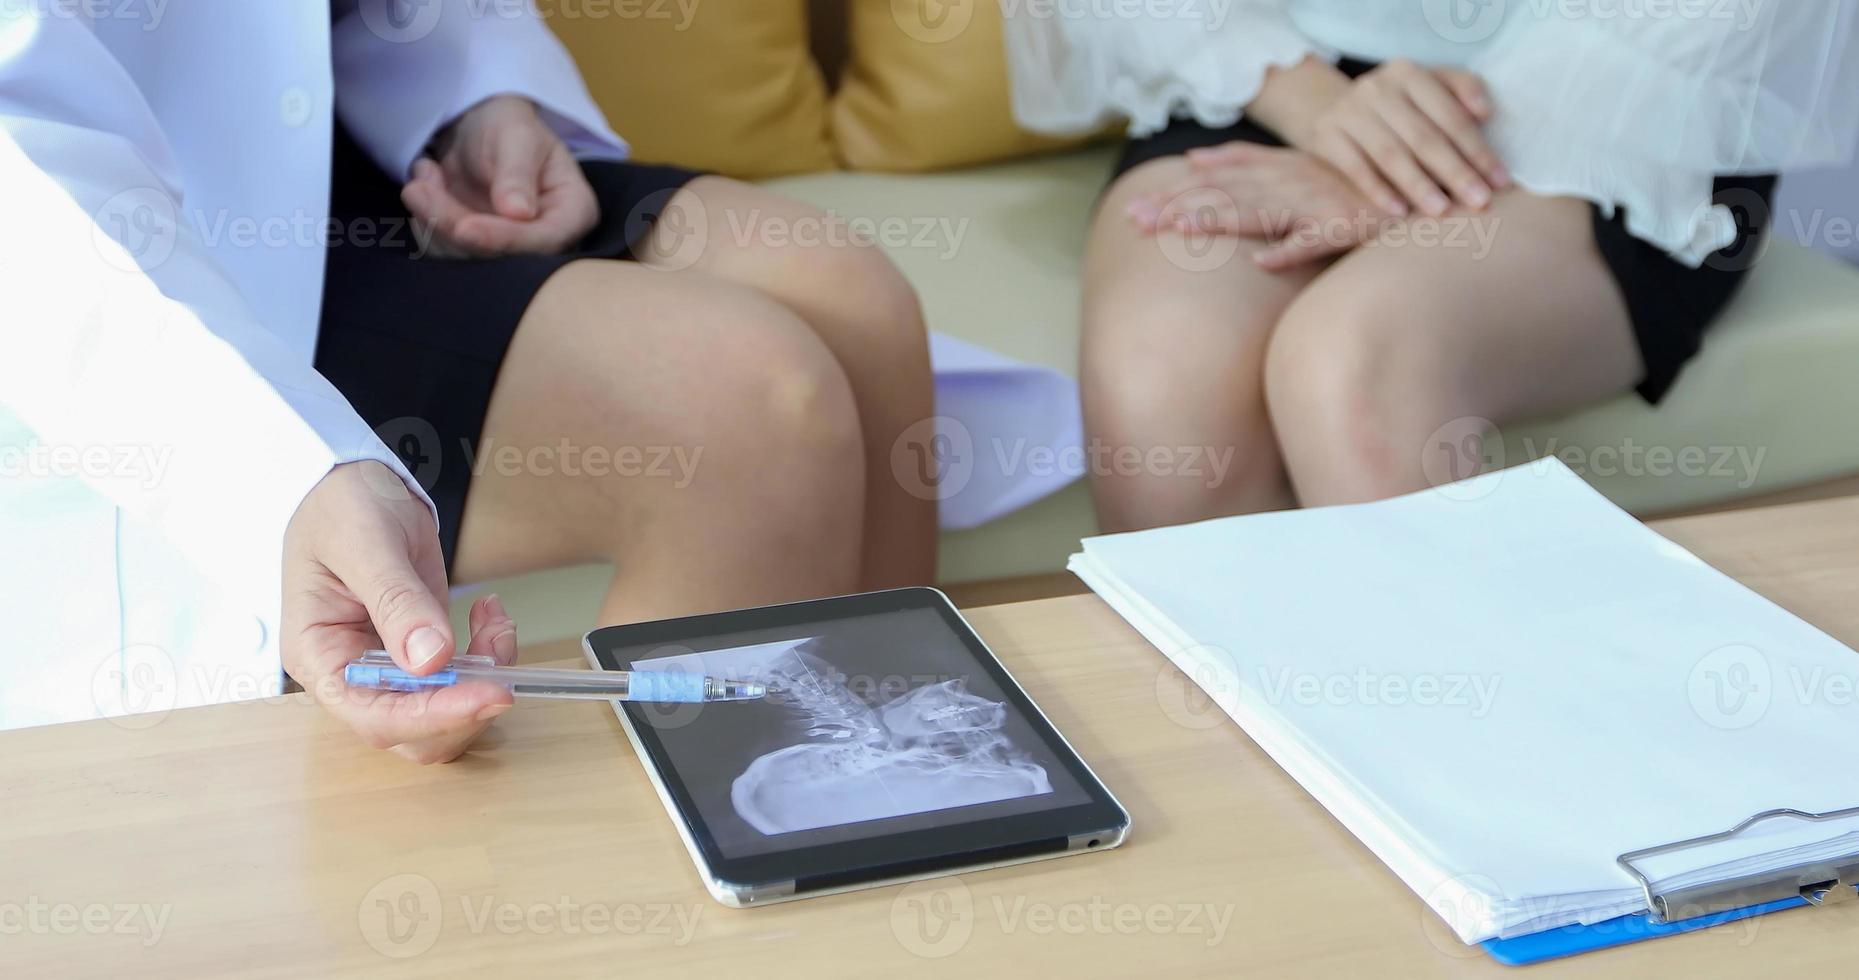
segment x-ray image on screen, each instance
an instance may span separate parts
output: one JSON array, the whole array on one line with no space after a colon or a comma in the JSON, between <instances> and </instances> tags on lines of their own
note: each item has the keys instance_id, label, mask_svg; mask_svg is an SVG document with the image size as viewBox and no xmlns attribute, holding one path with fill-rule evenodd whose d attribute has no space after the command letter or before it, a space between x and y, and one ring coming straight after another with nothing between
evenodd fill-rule
<instances>
[{"instance_id":1,"label":"x-ray image on screen","mask_svg":"<svg viewBox=\"0 0 1859 980\"><path fill-rule=\"evenodd\" d=\"M770 684L771 694L759 703L705 705L699 713L654 725L724 852L743 854L932 825L939 811L1024 800L1002 812L1023 812L1079 802L1086 798L984 673L974 670L965 649L938 649L937 636L956 642L932 612L888 616L883 641L853 620L830 623L826 635L740 645L711 651L636 660L636 670L678 670ZM899 639L899 623L922 629L921 637ZM820 839L801 842L783 836L804 832Z\"/></svg>"}]
</instances>

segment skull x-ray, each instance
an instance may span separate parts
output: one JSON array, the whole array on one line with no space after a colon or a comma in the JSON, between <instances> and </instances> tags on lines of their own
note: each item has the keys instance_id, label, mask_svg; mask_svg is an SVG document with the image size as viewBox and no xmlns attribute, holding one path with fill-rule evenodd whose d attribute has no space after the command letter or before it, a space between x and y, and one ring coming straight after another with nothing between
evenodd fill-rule
<instances>
[{"instance_id":1,"label":"skull x-ray","mask_svg":"<svg viewBox=\"0 0 1859 980\"><path fill-rule=\"evenodd\" d=\"M763 702L671 710L651 721L724 853L740 855L932 826L958 808L988 807L987 816L1076 804L1087 798L935 613L925 610L861 620L853 619L822 624L817 635L633 660L635 670L677 670L768 683L772 692Z\"/></svg>"}]
</instances>

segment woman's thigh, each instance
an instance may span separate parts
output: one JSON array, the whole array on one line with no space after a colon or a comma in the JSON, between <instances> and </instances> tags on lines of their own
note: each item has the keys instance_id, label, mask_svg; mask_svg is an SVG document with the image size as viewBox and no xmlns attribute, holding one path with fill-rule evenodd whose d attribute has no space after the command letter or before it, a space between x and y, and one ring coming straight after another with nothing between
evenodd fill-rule
<instances>
[{"instance_id":1,"label":"woman's thigh","mask_svg":"<svg viewBox=\"0 0 1859 980\"><path fill-rule=\"evenodd\" d=\"M475 458L454 572L464 582L558 565L636 555L660 560L667 579L682 574L684 559L710 557L717 579L806 580L815 570L856 569L863 458L858 421L844 373L806 323L760 293L697 273L661 274L632 263L588 259L570 264L549 279L525 313L502 367Z\"/></svg>"},{"instance_id":2,"label":"woman's thigh","mask_svg":"<svg viewBox=\"0 0 1859 980\"><path fill-rule=\"evenodd\" d=\"M636 251L644 265L655 270L696 273L755 289L788 307L805 319L858 383L869 385L874 406L904 402L927 413L931 399L927 338L918 300L912 288L878 246L857 238L843 219L758 187L721 177L705 176L692 181L672 198L650 236Z\"/></svg>"},{"instance_id":3,"label":"woman's thigh","mask_svg":"<svg viewBox=\"0 0 1859 980\"><path fill-rule=\"evenodd\" d=\"M1230 237L1163 232L1146 236L1132 225L1125 210L1136 198L1172 185L1188 173L1185 157L1155 159L1129 171L1109 188L1091 227L1084 270L1083 325L1080 372L1100 518L1106 528L1115 530L1281 506L1289 502L1272 430L1267 422L1262 375L1267 339L1279 316L1316 274L1316 268L1275 275L1259 269L1249 257L1260 244ZM1119 449L1124 460L1196 453L1227 461L1224 473L1147 471L1147 462L1133 469L1117 465Z\"/></svg>"},{"instance_id":4,"label":"woman's thigh","mask_svg":"<svg viewBox=\"0 0 1859 980\"><path fill-rule=\"evenodd\" d=\"M1455 216L1442 224L1405 224L1382 244L1353 251L1325 272L1286 310L1273 335L1265 372L1272 418L1300 500L1306 505L1373 499L1468 475L1479 464L1478 435L1489 427L1549 416L1627 392L1644 372L1624 299L1593 241L1591 208L1585 201L1510 192L1483 214Z\"/></svg>"},{"instance_id":5,"label":"woman's thigh","mask_svg":"<svg viewBox=\"0 0 1859 980\"><path fill-rule=\"evenodd\" d=\"M933 488L908 487L893 475L893 457L914 425L935 415L926 328L915 291L877 245L860 239L844 219L758 187L714 175L696 179L672 197L649 238L635 252L653 270L693 273L751 288L787 307L806 322L846 372L863 426L866 449L867 519L864 586L872 589L929 584L933 579L938 522ZM956 248L953 239L936 247Z\"/></svg>"}]
</instances>

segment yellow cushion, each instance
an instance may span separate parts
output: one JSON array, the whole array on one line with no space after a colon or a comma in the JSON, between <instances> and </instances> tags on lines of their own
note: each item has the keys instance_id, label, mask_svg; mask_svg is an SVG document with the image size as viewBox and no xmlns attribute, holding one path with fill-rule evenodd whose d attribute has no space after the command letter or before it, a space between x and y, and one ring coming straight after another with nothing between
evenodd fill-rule
<instances>
[{"instance_id":1,"label":"yellow cushion","mask_svg":"<svg viewBox=\"0 0 1859 980\"><path fill-rule=\"evenodd\" d=\"M540 6L550 24L576 58L589 87L616 130L631 143L639 160L672 163L747 178L829 169L835 165L828 134L826 86L809 48L807 0L705 0L701 3L640 4L636 16L619 16L617 6L600 17L578 0L541 0Z\"/></svg>"},{"instance_id":2,"label":"yellow cushion","mask_svg":"<svg viewBox=\"0 0 1859 980\"><path fill-rule=\"evenodd\" d=\"M849 58L832 109L832 132L843 164L854 169L912 172L970 165L1079 145L1084 139L1043 137L1022 130L1012 119L1001 10L997 0L849 0Z\"/></svg>"}]
</instances>

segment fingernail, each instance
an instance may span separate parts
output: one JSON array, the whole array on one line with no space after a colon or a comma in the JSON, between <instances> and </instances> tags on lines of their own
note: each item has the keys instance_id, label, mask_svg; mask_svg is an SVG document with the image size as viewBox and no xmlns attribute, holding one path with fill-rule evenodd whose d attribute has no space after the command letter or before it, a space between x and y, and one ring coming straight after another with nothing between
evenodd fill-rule
<instances>
[{"instance_id":1,"label":"fingernail","mask_svg":"<svg viewBox=\"0 0 1859 980\"><path fill-rule=\"evenodd\" d=\"M1384 210L1393 215L1399 217L1407 216L1408 210L1406 203L1398 199L1391 199L1384 201L1383 206Z\"/></svg>"},{"instance_id":2,"label":"fingernail","mask_svg":"<svg viewBox=\"0 0 1859 980\"><path fill-rule=\"evenodd\" d=\"M1466 189L1467 199L1476 208L1482 208L1489 203L1491 196L1490 190L1481 184L1473 184Z\"/></svg>"},{"instance_id":3,"label":"fingernail","mask_svg":"<svg viewBox=\"0 0 1859 980\"><path fill-rule=\"evenodd\" d=\"M1434 192L1428 194L1425 198L1423 205L1428 212L1436 216L1445 213L1449 207L1449 202L1442 193Z\"/></svg>"},{"instance_id":4,"label":"fingernail","mask_svg":"<svg viewBox=\"0 0 1859 980\"><path fill-rule=\"evenodd\" d=\"M506 620L511 619L499 595L493 593L486 597L486 608L494 619Z\"/></svg>"},{"instance_id":5,"label":"fingernail","mask_svg":"<svg viewBox=\"0 0 1859 980\"><path fill-rule=\"evenodd\" d=\"M495 704L485 706L476 713L475 718L479 723L489 722L507 711L513 705L505 704Z\"/></svg>"},{"instance_id":6,"label":"fingernail","mask_svg":"<svg viewBox=\"0 0 1859 980\"><path fill-rule=\"evenodd\" d=\"M416 669L422 667L437 658L443 651L445 643L444 637L433 627L421 627L409 636L406 647L409 664Z\"/></svg>"},{"instance_id":7,"label":"fingernail","mask_svg":"<svg viewBox=\"0 0 1859 980\"><path fill-rule=\"evenodd\" d=\"M1500 165L1493 168L1491 176L1499 187L1507 187L1511 185L1512 181L1512 177L1506 168Z\"/></svg>"}]
</instances>

